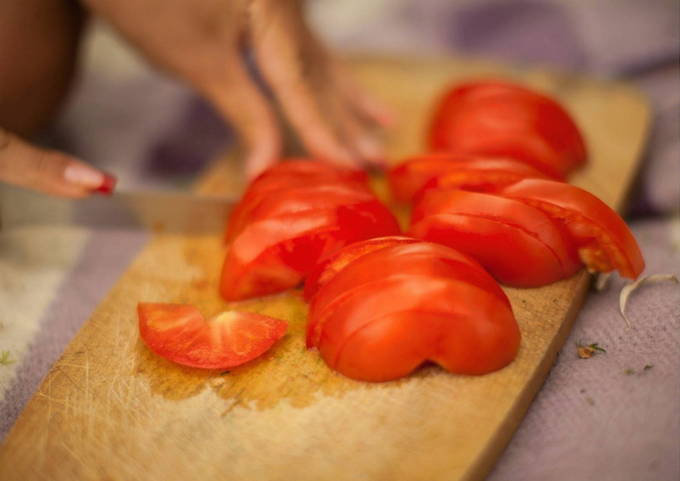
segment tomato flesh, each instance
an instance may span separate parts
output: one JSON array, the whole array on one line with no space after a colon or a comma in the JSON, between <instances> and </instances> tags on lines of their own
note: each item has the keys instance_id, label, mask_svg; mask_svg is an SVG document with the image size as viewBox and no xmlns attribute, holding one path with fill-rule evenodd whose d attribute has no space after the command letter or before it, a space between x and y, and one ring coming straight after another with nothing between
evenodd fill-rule
<instances>
[{"instance_id":1,"label":"tomato flesh","mask_svg":"<svg viewBox=\"0 0 680 481\"><path fill-rule=\"evenodd\" d=\"M281 320L250 312L229 311L222 313L207 321L196 307L190 305L161 303L139 303L137 308L140 334L143 341L153 352L166 359L182 365L205 369L229 369L255 359L270 349L286 333L287 323Z\"/></svg>"},{"instance_id":2,"label":"tomato flesh","mask_svg":"<svg viewBox=\"0 0 680 481\"><path fill-rule=\"evenodd\" d=\"M622 276L633 279L637 278L644 269L644 260L638 244L629 228L617 213L594 195L578 187L564 183L535 179L525 179L500 191L502 195L519 200L543 211L549 216L564 225L578 249L581 259L590 270L607 272L617 269Z\"/></svg>"}]
</instances>

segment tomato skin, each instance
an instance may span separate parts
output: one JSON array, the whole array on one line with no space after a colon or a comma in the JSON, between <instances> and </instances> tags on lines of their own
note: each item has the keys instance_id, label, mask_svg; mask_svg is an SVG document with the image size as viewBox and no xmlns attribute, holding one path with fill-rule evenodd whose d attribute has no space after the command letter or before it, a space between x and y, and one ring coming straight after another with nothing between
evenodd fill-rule
<instances>
[{"instance_id":1,"label":"tomato skin","mask_svg":"<svg viewBox=\"0 0 680 481\"><path fill-rule=\"evenodd\" d=\"M623 219L612 209L594 195L583 189L569 184L535 179L527 179L502 189L501 194L507 197L519 200L543 211L548 215L565 226L576 246L583 261L590 270L608 272L615 269L624 277L636 279L644 269L645 263L637 241Z\"/></svg>"},{"instance_id":2,"label":"tomato skin","mask_svg":"<svg viewBox=\"0 0 680 481\"><path fill-rule=\"evenodd\" d=\"M255 179L251 183L238 204L231 213L225 234L225 241L232 241L244 228L251 216L252 211L256 209L265 199L275 197L294 188L330 186L351 188L360 192L370 193L367 185L368 177L364 171L339 168L320 162L305 160L294 160L277 164L263 172Z\"/></svg>"},{"instance_id":3,"label":"tomato skin","mask_svg":"<svg viewBox=\"0 0 680 481\"><path fill-rule=\"evenodd\" d=\"M332 209L344 205L349 205L369 201L375 197L365 189L359 190L350 185L338 184L334 183L310 186L298 187L277 191L276 195L268 195L249 211L247 222L254 222L258 220L299 212L322 209Z\"/></svg>"},{"instance_id":4,"label":"tomato skin","mask_svg":"<svg viewBox=\"0 0 680 481\"><path fill-rule=\"evenodd\" d=\"M340 271L350 263L362 256L374 251L397 245L418 242L418 240L412 238L400 236L390 236L388 237L380 237L368 239L364 241L350 244L340 250L316 267L305 280L304 293L304 297L307 302L311 302L318 290L326 284Z\"/></svg>"},{"instance_id":5,"label":"tomato skin","mask_svg":"<svg viewBox=\"0 0 680 481\"><path fill-rule=\"evenodd\" d=\"M587 156L584 140L570 115L555 101L544 95L521 86L501 81L472 82L448 89L437 104L429 130L429 149L437 151L442 150L470 154L508 157L525 162L552 177L561 180L570 172L584 164Z\"/></svg>"},{"instance_id":6,"label":"tomato skin","mask_svg":"<svg viewBox=\"0 0 680 481\"><path fill-rule=\"evenodd\" d=\"M551 283L573 275L581 266L575 246L564 229L541 211L520 202L493 195L455 190L451 191L428 191L414 209L409 235L455 248L477 260L498 280L508 285L519 287L535 287Z\"/></svg>"},{"instance_id":7,"label":"tomato skin","mask_svg":"<svg viewBox=\"0 0 680 481\"><path fill-rule=\"evenodd\" d=\"M494 192L506 186L523 178L549 178L544 173L522 162L506 158L483 156L475 156L457 153L451 153L441 152L412 157L392 168L388 173L388 179L390 190L394 199L399 202L412 202L416 200L423 190L434 188L457 188L480 192Z\"/></svg>"},{"instance_id":8,"label":"tomato skin","mask_svg":"<svg viewBox=\"0 0 680 481\"><path fill-rule=\"evenodd\" d=\"M309 318L307 329L307 347L313 347L317 345L323 325L328 315L358 292L366 285L378 285L387 278L398 276L424 276L464 280L469 283L487 291L509 306L509 302L506 295L490 275L474 260L453 249L437 244L414 240L410 243L397 244L371 252L353 260L326 283L322 286L310 305ZM370 241L358 244L368 244Z\"/></svg>"},{"instance_id":9,"label":"tomato skin","mask_svg":"<svg viewBox=\"0 0 680 481\"><path fill-rule=\"evenodd\" d=\"M367 238L398 234L400 230L395 218L376 198L365 202L328 209L311 210L282 215L248 224L233 242L228 252L223 266L220 284L220 292L225 299L231 301L276 293L296 286L321 262L346 245Z\"/></svg>"},{"instance_id":10,"label":"tomato skin","mask_svg":"<svg viewBox=\"0 0 680 481\"><path fill-rule=\"evenodd\" d=\"M249 312L227 311L207 322L198 309L191 305L158 303L139 303L137 307L140 335L145 344L155 353L168 360L186 366L205 369L226 369L238 366L259 356L268 350L285 334L287 323L281 320Z\"/></svg>"},{"instance_id":11,"label":"tomato skin","mask_svg":"<svg viewBox=\"0 0 680 481\"><path fill-rule=\"evenodd\" d=\"M481 374L502 368L514 359L518 349L520 334L510 307L491 294L463 281L416 276L386 279L381 286L374 288L373 295L356 295L334 312L326 323L319 344L320 353L330 367L353 379L372 381L389 381L405 375L426 360L432 360L451 372L463 374Z\"/></svg>"},{"instance_id":12,"label":"tomato skin","mask_svg":"<svg viewBox=\"0 0 680 481\"><path fill-rule=\"evenodd\" d=\"M232 241L223 265L220 283L220 294L227 300L232 301L276 293L298 285L317 265L348 244L368 238L400 234L400 229L396 219L388 209L377 200L368 187L366 172L345 169L317 162L295 161L277 165L260 174L249 187L232 214L226 236Z\"/></svg>"},{"instance_id":13,"label":"tomato skin","mask_svg":"<svg viewBox=\"0 0 680 481\"><path fill-rule=\"evenodd\" d=\"M414 199L417 202L427 190L452 190L459 189L473 192L490 193L496 193L503 188L526 178L534 178L549 179L549 177L530 166L516 161L504 159L481 158L471 162L467 162L458 169L452 170L430 180L423 186Z\"/></svg>"}]
</instances>

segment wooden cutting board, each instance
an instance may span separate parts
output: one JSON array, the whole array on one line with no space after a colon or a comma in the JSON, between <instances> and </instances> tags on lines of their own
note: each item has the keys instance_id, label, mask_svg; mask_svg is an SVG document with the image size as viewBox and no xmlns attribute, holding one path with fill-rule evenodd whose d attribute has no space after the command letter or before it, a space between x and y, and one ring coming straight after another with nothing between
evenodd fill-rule
<instances>
[{"instance_id":1,"label":"wooden cutting board","mask_svg":"<svg viewBox=\"0 0 680 481\"><path fill-rule=\"evenodd\" d=\"M501 371L478 377L451 375L431 365L398 382L371 384L352 381L330 371L315 352L305 350L303 338L306 310L298 291L238 305L242 309L250 309L289 320L289 333L268 355L228 373L207 372L175 366L151 354L139 340L135 308L137 301L193 302L208 316L230 307L218 297L216 286L225 248L217 236L194 239L158 234L149 242L64 352L25 409L0 450L0 480L231 480L266 481L340 480L480 480L486 475L514 432L554 361L588 290L589 277L584 271L565 281L537 289L507 289L524 338L516 361ZM649 123L649 110L641 95L626 85L534 70L508 69L493 64L466 60L399 60L363 58L352 61L359 78L398 110L402 120L388 141L393 159L422 150L421 142L432 100L445 84L472 77L501 76L513 78L554 95L572 112L585 133L591 154L591 165L572 179L620 210L634 177ZM206 193L242 188L237 164L220 160L197 188Z\"/></svg>"}]
</instances>

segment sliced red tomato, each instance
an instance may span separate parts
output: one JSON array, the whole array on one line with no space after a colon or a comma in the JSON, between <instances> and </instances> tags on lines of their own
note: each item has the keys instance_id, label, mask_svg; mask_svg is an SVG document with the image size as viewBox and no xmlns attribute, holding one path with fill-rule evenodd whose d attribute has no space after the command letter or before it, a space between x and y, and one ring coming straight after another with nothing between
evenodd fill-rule
<instances>
[{"instance_id":1,"label":"sliced red tomato","mask_svg":"<svg viewBox=\"0 0 680 481\"><path fill-rule=\"evenodd\" d=\"M390 236L388 237L379 237L351 244L339 251L315 268L305 280L304 297L308 302L312 301L315 295L320 288L327 283L340 271L350 263L362 256L371 252L396 245L412 243L421 241L412 238L400 236Z\"/></svg>"},{"instance_id":2,"label":"sliced red tomato","mask_svg":"<svg viewBox=\"0 0 680 481\"><path fill-rule=\"evenodd\" d=\"M287 323L281 320L250 312L226 311L207 321L197 308L191 305L158 303L138 303L138 313L140 334L143 341L153 352L170 361L187 366L206 369L229 369L254 359L267 351L285 334Z\"/></svg>"},{"instance_id":3,"label":"sliced red tomato","mask_svg":"<svg viewBox=\"0 0 680 481\"><path fill-rule=\"evenodd\" d=\"M520 287L532 287L544 285L573 275L581 266L575 247L564 228L555 222L541 211L518 201L488 194L456 190L452 191L428 191L414 209L409 234L415 237L453 247L474 258L498 280L508 285Z\"/></svg>"},{"instance_id":4,"label":"sliced red tomato","mask_svg":"<svg viewBox=\"0 0 680 481\"><path fill-rule=\"evenodd\" d=\"M228 300L237 300L279 292L295 286L321 262L348 244L369 238L400 233L396 219L376 198L362 203L340 206L336 208L311 210L281 215L251 223L239 234L230 247L223 267L220 286L221 295Z\"/></svg>"},{"instance_id":5,"label":"sliced red tomato","mask_svg":"<svg viewBox=\"0 0 680 481\"><path fill-rule=\"evenodd\" d=\"M493 81L489 82L473 82L449 89L437 104L429 132L429 147L433 150L440 150L471 154L507 157L527 163L552 178L561 179L571 171L585 163L587 153L583 137L569 114L553 99L524 87L507 82Z\"/></svg>"},{"instance_id":6,"label":"sliced red tomato","mask_svg":"<svg viewBox=\"0 0 680 481\"><path fill-rule=\"evenodd\" d=\"M419 242L411 245L395 246L365 256L353 262L344 270L339 273L321 289L311 305L307 333L307 347L317 346L325 322L344 302L348 302L355 295L364 293L368 285L379 286L386 278L402 278L406 276L424 276L435 278L463 280L488 292L509 305L506 295L489 274L475 261L455 250L444 246L425 242Z\"/></svg>"},{"instance_id":7,"label":"sliced red tomato","mask_svg":"<svg viewBox=\"0 0 680 481\"><path fill-rule=\"evenodd\" d=\"M398 165L389 171L388 176L389 185L393 196L396 200L403 202L412 202L423 189L436 188L459 189L481 192L494 192L505 186L524 178L548 178L545 174L527 164L515 160L493 157L475 156L453 153L437 153L414 157Z\"/></svg>"},{"instance_id":8,"label":"sliced red tomato","mask_svg":"<svg viewBox=\"0 0 680 481\"><path fill-rule=\"evenodd\" d=\"M463 281L419 276L405 276L385 279L380 285L364 285L365 295L357 294L334 311L325 324L319 343L320 353L330 367L351 378L368 381L388 381L405 375L427 360L437 363L451 372L465 374L481 374L502 368L514 359L518 349L520 334L510 307L491 293Z\"/></svg>"},{"instance_id":9,"label":"sliced red tomato","mask_svg":"<svg viewBox=\"0 0 680 481\"><path fill-rule=\"evenodd\" d=\"M309 179L316 178L327 178L331 177L340 180L352 180L360 182L368 182L368 177L365 171L361 169L355 169L345 168L324 162L306 158L290 158L283 160L264 171L252 181L251 185L260 184L263 180L271 177L282 178L287 178L286 175L291 174L291 178L296 178L305 177Z\"/></svg>"},{"instance_id":10,"label":"sliced red tomato","mask_svg":"<svg viewBox=\"0 0 680 481\"><path fill-rule=\"evenodd\" d=\"M373 194L365 190L358 190L342 184L327 184L318 186L308 186L285 189L273 195L267 196L255 207L249 213L247 223L281 215L311 210L330 209L343 205L349 205L369 201L374 198Z\"/></svg>"},{"instance_id":11,"label":"sliced red tomato","mask_svg":"<svg viewBox=\"0 0 680 481\"><path fill-rule=\"evenodd\" d=\"M344 169L321 162L306 160L293 160L277 164L263 172L251 183L239 202L230 215L225 236L226 241L232 241L250 219L252 211L257 208L264 199L274 198L291 189L303 187L331 185L336 186L341 185L358 191L369 192L367 175L364 171Z\"/></svg>"},{"instance_id":12,"label":"sliced red tomato","mask_svg":"<svg viewBox=\"0 0 680 481\"><path fill-rule=\"evenodd\" d=\"M502 195L516 199L541 210L551 217L565 226L577 248L582 260L590 270L608 272L616 269L624 277L636 279L644 269L645 263L638 244L625 222L617 213L594 195L585 190L575 186L558 182L534 179L523 180L504 189Z\"/></svg>"},{"instance_id":13,"label":"sliced red tomato","mask_svg":"<svg viewBox=\"0 0 680 481\"><path fill-rule=\"evenodd\" d=\"M512 160L489 158L479 158L461 164L458 169L454 169L432 179L425 184L416 197L416 201L423 192L431 189L438 190L451 190L458 189L476 192L483 192L494 193L507 186L525 178L534 178L549 179L546 175L526 164Z\"/></svg>"}]
</instances>

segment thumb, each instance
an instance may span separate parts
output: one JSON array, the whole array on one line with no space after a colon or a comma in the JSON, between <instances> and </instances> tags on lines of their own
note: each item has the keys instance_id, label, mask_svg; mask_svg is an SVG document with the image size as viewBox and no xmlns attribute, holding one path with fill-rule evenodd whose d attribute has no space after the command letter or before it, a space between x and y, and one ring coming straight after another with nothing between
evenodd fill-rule
<instances>
[{"instance_id":1,"label":"thumb","mask_svg":"<svg viewBox=\"0 0 680 481\"><path fill-rule=\"evenodd\" d=\"M18 137L0 128L0 181L53 195L76 198L85 197L95 192L106 194L112 193L115 183L115 178L84 163L68 155L56 151L41 149L30 144Z\"/></svg>"}]
</instances>

